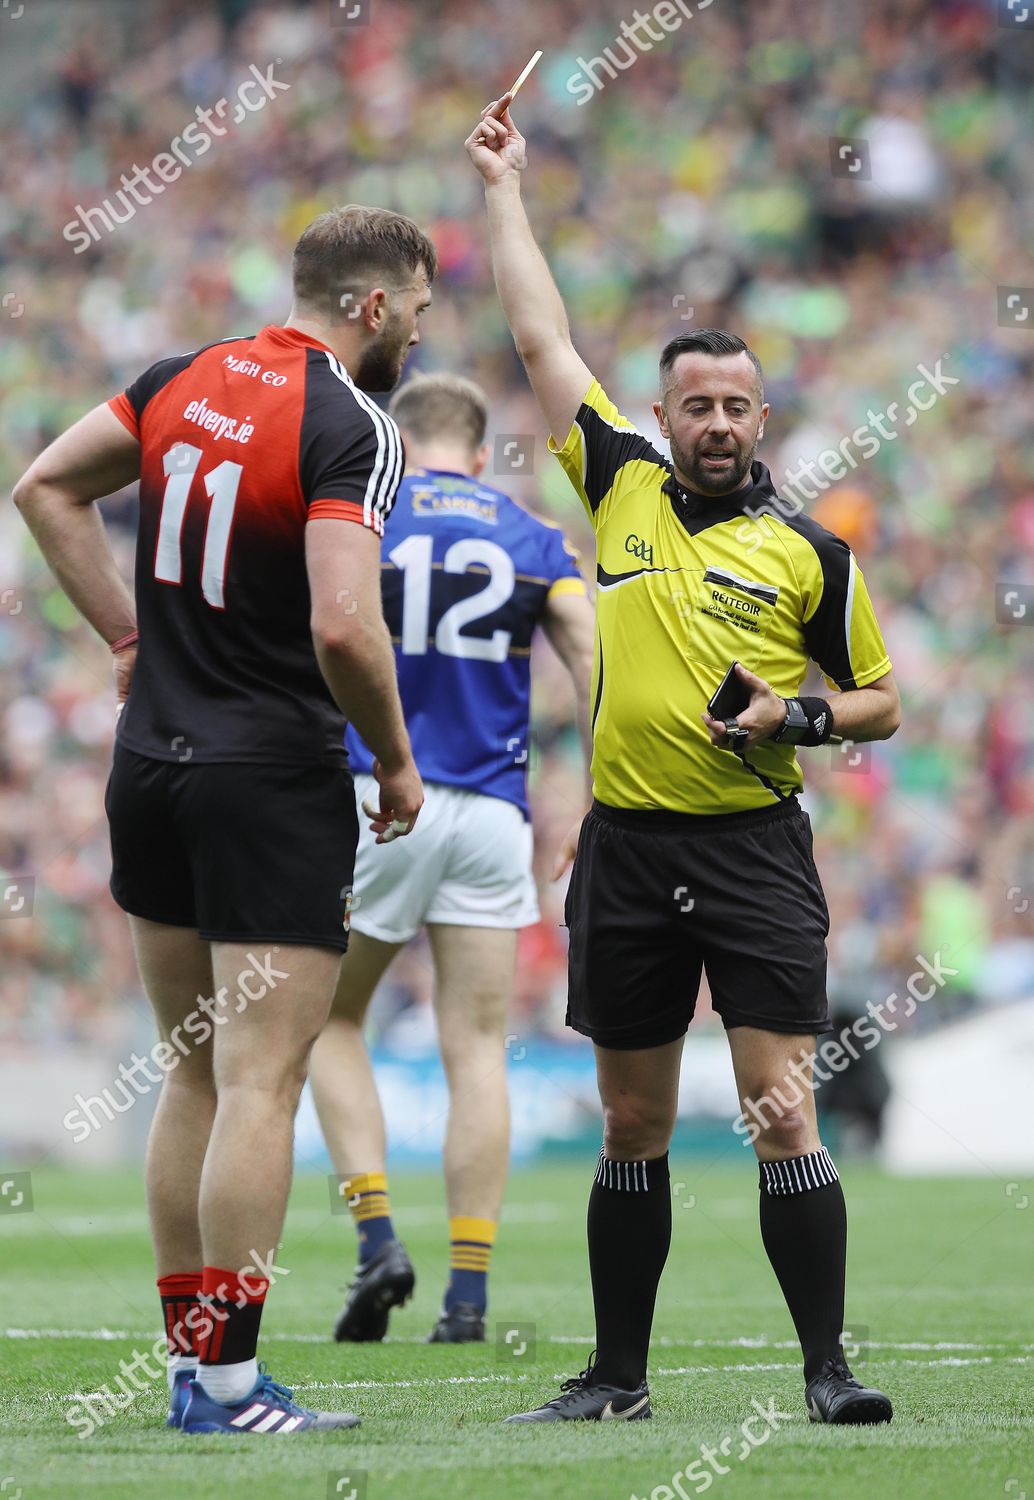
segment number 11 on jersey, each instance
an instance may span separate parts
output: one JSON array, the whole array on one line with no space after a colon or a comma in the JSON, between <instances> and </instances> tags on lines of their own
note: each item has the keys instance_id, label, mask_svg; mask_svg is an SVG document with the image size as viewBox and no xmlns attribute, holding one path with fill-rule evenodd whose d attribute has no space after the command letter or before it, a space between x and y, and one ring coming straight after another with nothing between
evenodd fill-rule
<instances>
[{"instance_id":1,"label":"number 11 on jersey","mask_svg":"<svg viewBox=\"0 0 1034 1500\"><path fill-rule=\"evenodd\" d=\"M191 488L202 457L201 448L179 442L164 455L163 464L166 481L161 511L155 557L155 578L176 585L182 584L182 529ZM217 609L225 609L224 586L230 536L243 465L225 460L204 476L205 489L210 501L203 553L201 576L202 593L208 604Z\"/></svg>"}]
</instances>

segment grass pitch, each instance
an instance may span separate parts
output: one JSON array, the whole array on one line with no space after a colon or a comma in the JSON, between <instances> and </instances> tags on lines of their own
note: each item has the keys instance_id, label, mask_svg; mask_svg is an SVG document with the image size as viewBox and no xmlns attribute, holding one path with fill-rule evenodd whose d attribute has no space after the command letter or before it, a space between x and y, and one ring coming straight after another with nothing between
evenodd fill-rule
<instances>
[{"instance_id":1,"label":"grass pitch","mask_svg":"<svg viewBox=\"0 0 1034 1500\"><path fill-rule=\"evenodd\" d=\"M359 1431L283 1439L188 1438L164 1429L165 1381L156 1382L88 1438L79 1439L65 1416L81 1396L114 1384L120 1361L151 1347L160 1334L139 1175L32 1172L33 1212L0 1212L0 1323L4 1376L0 1392L0 1497L4 1500L117 1500L166 1494L197 1500L290 1496L292 1500L555 1500L671 1500L673 1475L696 1464L682 1491L765 1500L892 1494L895 1500L1019 1500L1034 1493L1032 1273L1034 1202L999 1179L894 1182L865 1167L842 1168L851 1220L848 1314L856 1373L891 1393L897 1413L890 1428L815 1428L804 1415L798 1349L758 1235L755 1169L745 1156L730 1167L672 1160L674 1241L658 1304L650 1380L655 1416L652 1422L525 1429L499 1426L500 1418L556 1394L558 1381L584 1367L593 1332L584 1247L584 1206L594 1163L538 1168L513 1176L493 1271L486 1346L426 1347L447 1269L446 1230L440 1183L431 1176L392 1175L396 1220L418 1270L417 1292L383 1345L335 1346L327 1335L351 1269L354 1247L350 1222L332 1213L326 1177L298 1176L278 1264L287 1269L269 1296L260 1354L307 1405L357 1410L364 1419ZM740 1427L755 1400L791 1417L743 1459ZM707 1444L726 1474L700 1458Z\"/></svg>"}]
</instances>

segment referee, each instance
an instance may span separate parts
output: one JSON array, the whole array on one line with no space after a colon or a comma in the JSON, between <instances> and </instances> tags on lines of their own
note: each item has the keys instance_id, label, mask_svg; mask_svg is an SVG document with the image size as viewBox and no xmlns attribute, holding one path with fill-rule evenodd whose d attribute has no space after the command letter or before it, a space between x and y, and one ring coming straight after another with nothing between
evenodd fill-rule
<instances>
[{"instance_id":1,"label":"referee","mask_svg":"<svg viewBox=\"0 0 1034 1500\"><path fill-rule=\"evenodd\" d=\"M550 444L583 502L597 535L597 633L592 690L594 802L581 827L566 909L570 938L569 1024L594 1041L605 1134L587 1210L598 1353L556 1399L508 1421L637 1420L652 1415L646 1377L652 1311L672 1232L667 1151L675 1121L681 1054L703 967L728 1036L740 1100L764 1126L758 1133L761 1235L803 1347L806 1409L814 1422L871 1423L891 1420L889 1398L854 1381L842 1351L847 1214L836 1168L818 1136L813 1093L793 1086L791 1070L808 1072L817 1034L830 1030L825 986L827 909L813 858L810 825L796 798L803 784L795 747L825 744L832 734L857 741L888 738L901 722L898 694L865 583L846 544L806 518L783 519L768 469L754 458L768 412L759 361L738 337L701 329L672 340L661 353L657 422L672 451L670 463L614 406L572 345L564 306L527 221L519 190L527 149L503 98L486 108L465 147L484 180L495 281L517 348L551 432ZM743 710L712 718L706 708L734 659ZM828 699L797 696L812 659L835 690Z\"/></svg>"}]
</instances>

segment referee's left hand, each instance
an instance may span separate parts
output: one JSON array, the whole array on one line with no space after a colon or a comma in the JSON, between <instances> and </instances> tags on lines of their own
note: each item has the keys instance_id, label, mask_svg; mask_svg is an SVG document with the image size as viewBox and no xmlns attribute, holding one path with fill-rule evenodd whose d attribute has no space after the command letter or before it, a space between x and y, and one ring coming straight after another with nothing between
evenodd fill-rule
<instances>
[{"instance_id":1,"label":"referee's left hand","mask_svg":"<svg viewBox=\"0 0 1034 1500\"><path fill-rule=\"evenodd\" d=\"M741 681L751 689L749 706L737 716L736 721L740 728L749 730L745 749L772 735L785 721L787 710L785 700L774 692L764 680L737 662L736 671ZM701 717L707 728L712 745L728 750L728 735L723 721L715 719L705 712Z\"/></svg>"}]
</instances>

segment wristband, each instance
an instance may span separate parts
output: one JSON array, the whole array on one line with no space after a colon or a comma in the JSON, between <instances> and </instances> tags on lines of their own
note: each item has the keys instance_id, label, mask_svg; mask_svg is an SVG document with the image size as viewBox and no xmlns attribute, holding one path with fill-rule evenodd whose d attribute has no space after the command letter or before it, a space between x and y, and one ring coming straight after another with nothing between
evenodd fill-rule
<instances>
[{"instance_id":1,"label":"wristband","mask_svg":"<svg viewBox=\"0 0 1034 1500\"><path fill-rule=\"evenodd\" d=\"M111 653L115 654L132 646L136 645L139 639L139 631L135 629L114 642L110 646Z\"/></svg>"},{"instance_id":2,"label":"wristband","mask_svg":"<svg viewBox=\"0 0 1034 1500\"><path fill-rule=\"evenodd\" d=\"M828 742L834 730L834 722L831 706L825 699L818 697L786 698L787 714L785 721L771 738L773 742L807 746L816 746Z\"/></svg>"}]
</instances>

